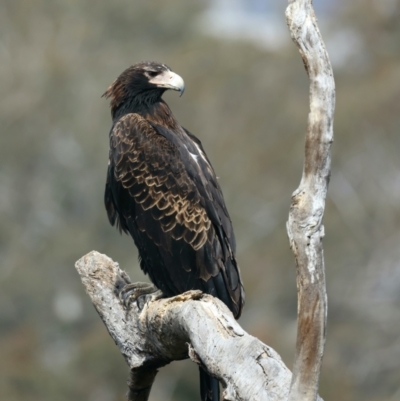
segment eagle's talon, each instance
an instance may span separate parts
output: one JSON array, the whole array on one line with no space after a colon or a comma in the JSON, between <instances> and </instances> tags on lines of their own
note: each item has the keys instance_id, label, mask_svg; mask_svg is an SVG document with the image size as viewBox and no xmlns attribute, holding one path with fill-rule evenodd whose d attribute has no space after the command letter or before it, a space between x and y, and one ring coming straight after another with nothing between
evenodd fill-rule
<instances>
[{"instance_id":1,"label":"eagle's talon","mask_svg":"<svg viewBox=\"0 0 400 401\"><path fill-rule=\"evenodd\" d=\"M161 290L159 290L157 289L156 291L149 294L143 294L138 297L136 301L139 311L142 311L145 305L149 303L150 302L157 300L163 297L164 295Z\"/></svg>"},{"instance_id":2,"label":"eagle's talon","mask_svg":"<svg viewBox=\"0 0 400 401\"><path fill-rule=\"evenodd\" d=\"M154 298L155 294L157 300L160 296L161 291L155 286L149 283L144 283L140 282L138 283L131 283L124 286L121 290L119 294L119 299L126 309L129 309L131 304L136 301L139 310L142 310L145 304ZM142 298L145 298L145 302L139 300ZM147 296L152 296L148 301Z\"/></svg>"}]
</instances>

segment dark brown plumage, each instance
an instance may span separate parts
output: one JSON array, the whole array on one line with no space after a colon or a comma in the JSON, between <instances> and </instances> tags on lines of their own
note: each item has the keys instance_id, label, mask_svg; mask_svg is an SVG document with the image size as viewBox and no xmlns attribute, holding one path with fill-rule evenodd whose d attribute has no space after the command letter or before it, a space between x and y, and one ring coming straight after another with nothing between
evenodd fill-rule
<instances>
[{"instance_id":1,"label":"dark brown plumage","mask_svg":"<svg viewBox=\"0 0 400 401\"><path fill-rule=\"evenodd\" d=\"M244 292L235 255L236 244L231 221L214 171L198 139L178 124L168 106L161 98L166 89L184 91L183 80L163 64L149 62L136 64L123 72L104 94L110 101L113 122L110 134L110 153L105 195L105 204L110 222L131 235L139 251L141 268L167 297L193 289L199 289L220 298L230 309L236 318L240 316L244 301ZM209 387L201 392L204 400L216 400L219 394ZM206 394L209 390L215 394Z\"/></svg>"}]
</instances>

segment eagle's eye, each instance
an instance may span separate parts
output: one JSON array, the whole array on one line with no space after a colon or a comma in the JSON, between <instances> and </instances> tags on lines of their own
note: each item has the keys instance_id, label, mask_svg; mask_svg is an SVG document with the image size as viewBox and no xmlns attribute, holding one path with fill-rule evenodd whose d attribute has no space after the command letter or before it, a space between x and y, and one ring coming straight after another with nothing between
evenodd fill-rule
<instances>
[{"instance_id":1,"label":"eagle's eye","mask_svg":"<svg viewBox=\"0 0 400 401\"><path fill-rule=\"evenodd\" d=\"M148 71L148 76L150 77L154 77L158 75L160 73L156 71Z\"/></svg>"}]
</instances>

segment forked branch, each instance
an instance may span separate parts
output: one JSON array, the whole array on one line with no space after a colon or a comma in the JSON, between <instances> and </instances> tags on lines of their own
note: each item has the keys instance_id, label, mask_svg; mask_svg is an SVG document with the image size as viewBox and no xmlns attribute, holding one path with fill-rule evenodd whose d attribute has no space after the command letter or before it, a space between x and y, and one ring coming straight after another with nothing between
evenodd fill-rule
<instances>
[{"instance_id":1,"label":"forked branch","mask_svg":"<svg viewBox=\"0 0 400 401\"><path fill-rule=\"evenodd\" d=\"M225 305L217 299L197 291L191 291L175 297L147 302L141 311L134 303L128 311L121 303L118 295L122 287L130 282L129 277L110 258L93 251L79 260L76 266L88 294L112 337L126 360L131 371L128 398L132 401L147 401L158 369L174 360L190 358L220 380L224 388L224 400L245 400L294 401L309 401L320 400L317 394L319 375L324 348L327 308L322 240L324 233L322 221L330 172L330 150L333 139L333 118L335 99L334 81L329 59L316 23L311 0L291 0L286 15L292 37L299 48L310 80L310 111L306 139L305 163L299 188L294 192L287 227L290 243L296 259L298 296L298 334L293 376L273 349L248 334L241 328Z\"/></svg>"}]
</instances>

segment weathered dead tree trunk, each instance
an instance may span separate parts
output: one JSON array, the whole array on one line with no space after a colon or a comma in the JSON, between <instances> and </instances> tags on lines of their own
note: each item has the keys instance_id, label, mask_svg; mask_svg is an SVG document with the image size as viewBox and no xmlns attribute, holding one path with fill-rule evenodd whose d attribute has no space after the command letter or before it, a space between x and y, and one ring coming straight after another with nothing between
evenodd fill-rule
<instances>
[{"instance_id":1,"label":"weathered dead tree trunk","mask_svg":"<svg viewBox=\"0 0 400 401\"><path fill-rule=\"evenodd\" d=\"M286 15L292 37L299 48L310 80L310 111L306 139L305 163L299 188L294 192L287 227L290 243L295 256L297 269L298 307L298 334L293 376L273 349L246 333L234 319L230 311L221 301L198 291L191 291L172 298L147 302L141 311L135 303L127 310L119 300L119 291L131 280L110 258L93 251L78 261L76 266L87 292L110 334L128 363L131 371L128 397L130 401L147 401L158 369L174 360L190 358L220 380L224 388L224 400L314 401L320 399L317 394L319 376L324 347L327 307L322 240L324 232L322 222L330 170L330 150L333 139L333 118L335 97L333 76L328 56L318 29L312 6L312 0L291 0Z\"/></svg>"},{"instance_id":2,"label":"weathered dead tree trunk","mask_svg":"<svg viewBox=\"0 0 400 401\"><path fill-rule=\"evenodd\" d=\"M291 373L274 350L257 339L245 332L235 320L229 310L220 300L197 291L190 291L176 297L149 302L140 311L134 302L128 311L121 303L118 295L122 287L130 281L128 276L120 269L118 265L106 256L93 251L79 260L76 266L86 290L110 334L123 355L131 370L128 399L132 401L146 401L158 369L174 360L179 360L189 357L220 380L225 390L223 394L224 400L273 401L287 400L291 378Z\"/></svg>"},{"instance_id":3,"label":"weathered dead tree trunk","mask_svg":"<svg viewBox=\"0 0 400 401\"><path fill-rule=\"evenodd\" d=\"M331 145L333 141L333 121L335 102L335 90L333 74L328 55L318 28L311 0L289 0L286 16L292 38L298 47L310 80L310 110L306 138L304 167L300 185L293 194L287 227L290 245L295 257L297 270L298 310L298 321L296 351L289 401L310 401L316 399L321 365L324 349L327 313L327 301L322 240L324 233L322 222L330 173L331 157Z\"/></svg>"}]
</instances>

